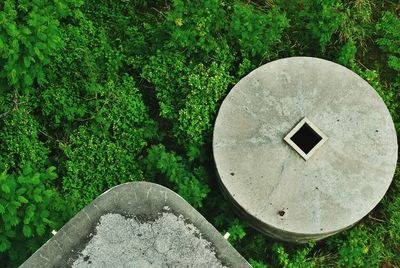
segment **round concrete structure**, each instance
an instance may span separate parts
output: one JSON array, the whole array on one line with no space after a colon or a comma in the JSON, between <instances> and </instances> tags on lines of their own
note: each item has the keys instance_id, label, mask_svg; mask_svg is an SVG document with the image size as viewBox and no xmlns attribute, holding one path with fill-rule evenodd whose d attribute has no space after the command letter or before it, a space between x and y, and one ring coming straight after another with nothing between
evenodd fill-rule
<instances>
[{"instance_id":1,"label":"round concrete structure","mask_svg":"<svg viewBox=\"0 0 400 268\"><path fill-rule=\"evenodd\" d=\"M261 66L239 81L233 88L222 103L215 125L213 143L214 157L222 189L240 213L257 229L277 239L295 242L303 242L322 239L350 227L364 217L379 203L392 181L397 161L397 140L394 125L385 104L373 88L359 76L345 67L323 59L304 57L295 57L278 60Z\"/></svg>"}]
</instances>

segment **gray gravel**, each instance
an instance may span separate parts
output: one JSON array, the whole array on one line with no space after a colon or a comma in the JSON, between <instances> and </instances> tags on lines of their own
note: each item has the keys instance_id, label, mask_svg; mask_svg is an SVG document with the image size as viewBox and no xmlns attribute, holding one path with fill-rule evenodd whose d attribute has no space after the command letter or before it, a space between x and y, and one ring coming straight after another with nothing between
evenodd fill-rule
<instances>
[{"instance_id":1,"label":"gray gravel","mask_svg":"<svg viewBox=\"0 0 400 268\"><path fill-rule=\"evenodd\" d=\"M106 214L101 217L96 229L96 233L89 242L84 250L82 250L77 260L73 263L72 267L136 267L140 268L153 267L177 267L197 267L201 268L210 267L224 267L215 255L211 243L204 239L199 231L194 225L186 223L183 216L177 216L168 212L164 212L154 221L140 221L135 218L127 218L119 214Z\"/></svg>"}]
</instances>

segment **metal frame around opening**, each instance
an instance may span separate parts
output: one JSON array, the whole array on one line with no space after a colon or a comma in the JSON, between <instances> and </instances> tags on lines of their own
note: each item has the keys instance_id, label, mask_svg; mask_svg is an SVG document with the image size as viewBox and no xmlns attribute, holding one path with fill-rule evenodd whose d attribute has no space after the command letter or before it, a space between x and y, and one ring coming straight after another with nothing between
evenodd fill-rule
<instances>
[{"instance_id":1,"label":"metal frame around opening","mask_svg":"<svg viewBox=\"0 0 400 268\"><path fill-rule=\"evenodd\" d=\"M314 124L306 117L305 116L284 138L284 139L303 159L307 161L328 139L328 137ZM291 138L304 124L308 124L311 129L321 137L321 139L307 154L295 143L291 140Z\"/></svg>"}]
</instances>

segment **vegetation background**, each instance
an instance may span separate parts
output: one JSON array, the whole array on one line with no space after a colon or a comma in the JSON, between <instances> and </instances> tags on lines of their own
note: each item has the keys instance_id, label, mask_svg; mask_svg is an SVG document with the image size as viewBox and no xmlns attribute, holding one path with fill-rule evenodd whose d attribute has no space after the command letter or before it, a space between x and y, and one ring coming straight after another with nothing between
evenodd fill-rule
<instances>
[{"instance_id":1,"label":"vegetation background","mask_svg":"<svg viewBox=\"0 0 400 268\"><path fill-rule=\"evenodd\" d=\"M59 228L78 211L108 188L127 181L147 180L164 185L176 191L203 214L221 233L230 232L229 242L255 267L400 267L400 174L399 169L387 194L380 204L360 223L351 229L321 242L304 245L291 245L274 241L253 230L233 213L218 189L213 164L211 141L213 124L220 104L232 86L253 69L278 58L303 55L323 58L345 65L369 82L384 99L399 131L400 75L400 3L395 0L259 0L255 1L213 0L190 1L144 0L0 0L0 267L17 267L51 236L51 230Z\"/></svg>"}]
</instances>

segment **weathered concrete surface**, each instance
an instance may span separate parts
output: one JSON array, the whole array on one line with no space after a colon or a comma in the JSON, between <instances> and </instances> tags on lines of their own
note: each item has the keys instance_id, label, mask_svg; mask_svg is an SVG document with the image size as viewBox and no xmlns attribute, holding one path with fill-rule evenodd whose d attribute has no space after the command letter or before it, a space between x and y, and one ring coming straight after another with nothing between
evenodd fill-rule
<instances>
[{"instance_id":1,"label":"weathered concrete surface","mask_svg":"<svg viewBox=\"0 0 400 268\"><path fill-rule=\"evenodd\" d=\"M106 214L101 216L99 224L96 227L96 233L91 239L76 261L72 265L73 268L95 267L189 267L198 268L211 267L220 268L224 267L216 257L211 247L211 243L201 237L201 234L195 226L185 223L185 219L181 216L179 217L171 213L165 212L154 221L141 221L135 218L126 218L119 214Z\"/></svg>"},{"instance_id":2,"label":"weathered concrete surface","mask_svg":"<svg viewBox=\"0 0 400 268\"><path fill-rule=\"evenodd\" d=\"M237 208L238 212L248 219L254 227L273 237L287 241L302 242L312 239L320 239L350 227L370 212L378 203L384 195L392 180L397 160L397 152L398 148L396 134L391 117L383 101L369 84L350 70L342 66L322 59L303 57L296 57L278 60L259 67L237 83L225 99L221 107L215 124L213 146L216 166L224 192ZM283 140L286 135L304 117L308 118L329 138L307 162Z\"/></svg>"},{"instance_id":3,"label":"weathered concrete surface","mask_svg":"<svg viewBox=\"0 0 400 268\"><path fill-rule=\"evenodd\" d=\"M216 257L224 266L231 267L239 267L247 268L251 267L247 262L221 235L203 216L192 207L181 197L172 191L160 185L147 182L130 182L112 188L98 197L97 199L83 209L57 232L58 233L47 242L26 261L22 264L22 268L27 268L38 267L42 268L49 267L71 267L74 262L79 258L79 254L86 246L95 233L95 228L99 221L101 216L109 213L123 215L127 217L136 217L140 220L151 222L158 219L161 213L165 212L165 207L169 208L168 213L175 215L181 215L188 222L198 229L203 239L209 241L212 249ZM137 265L129 264L128 267L166 267L154 265L147 266L142 263ZM179 241L182 245L182 250L184 250L185 241ZM200 246L195 253L191 254L198 254L202 250ZM160 244L158 250L163 250L163 244ZM188 250L181 254L189 255ZM113 266L101 265L99 267L111 267ZM114 235L123 235L115 231ZM176 238L182 236L182 234L176 234ZM190 249L194 249L195 245L191 245ZM126 238L120 236L119 239L124 239ZM133 234L125 234L129 237ZM155 242L157 240L152 240L151 243Z\"/></svg>"}]
</instances>

